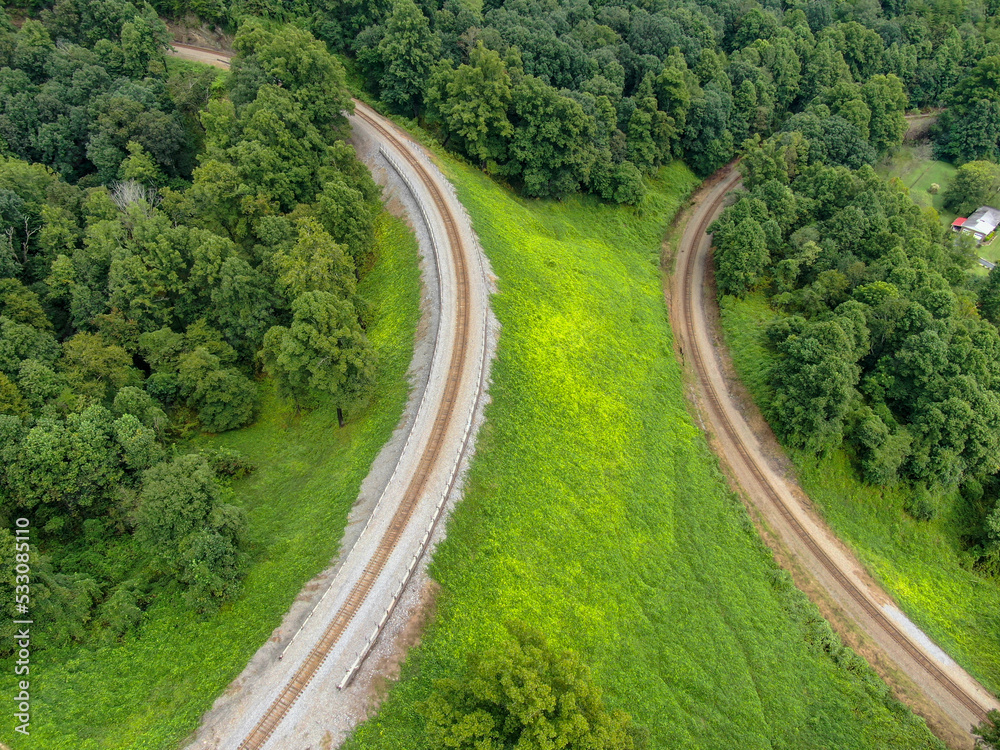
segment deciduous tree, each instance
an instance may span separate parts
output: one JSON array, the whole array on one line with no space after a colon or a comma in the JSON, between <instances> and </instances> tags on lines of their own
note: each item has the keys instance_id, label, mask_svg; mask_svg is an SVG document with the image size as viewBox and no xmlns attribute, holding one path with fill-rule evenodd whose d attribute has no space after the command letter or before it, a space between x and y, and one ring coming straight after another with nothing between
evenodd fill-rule
<instances>
[{"instance_id":1,"label":"deciduous tree","mask_svg":"<svg viewBox=\"0 0 1000 750\"><path fill-rule=\"evenodd\" d=\"M442 122L447 138L454 137L459 147L467 154L483 163L492 160L498 162L504 159L507 141L514 132L506 112L511 102L511 81L503 61L497 52L487 49L479 42L469 55L469 64L464 64L453 70L448 67L440 69L435 75L428 90L428 105Z\"/></svg>"},{"instance_id":2,"label":"deciduous tree","mask_svg":"<svg viewBox=\"0 0 1000 750\"><path fill-rule=\"evenodd\" d=\"M1000 196L1000 165L986 161L971 161L961 166L944 192L943 198L945 207L963 216L968 216L979 207L994 204Z\"/></svg>"},{"instance_id":3,"label":"deciduous tree","mask_svg":"<svg viewBox=\"0 0 1000 750\"><path fill-rule=\"evenodd\" d=\"M237 591L244 555L246 518L242 510L226 503L226 496L205 456L198 454L186 454L143 471L138 507L135 514L136 538L155 561L155 567L185 585L187 601L198 610L210 609Z\"/></svg>"},{"instance_id":4,"label":"deciduous tree","mask_svg":"<svg viewBox=\"0 0 1000 750\"><path fill-rule=\"evenodd\" d=\"M432 746L469 750L484 748L517 748L521 750L546 750L550 748L587 748L593 750L636 750L645 746L645 734L632 724L629 716L620 711L609 712L604 706L599 689L593 684L589 671L577 653L552 649L539 632L520 626L512 626L514 638L484 653L471 655L464 675L460 678L443 678L435 681L433 693L422 709L427 721L427 738Z\"/></svg>"},{"instance_id":5,"label":"deciduous tree","mask_svg":"<svg viewBox=\"0 0 1000 750\"><path fill-rule=\"evenodd\" d=\"M431 31L427 17L412 0L394 0L393 9L385 26L384 36L378 44L377 53L383 62L384 71L378 82L381 97L398 111L416 116L423 97L423 91L440 51L439 37Z\"/></svg>"},{"instance_id":6,"label":"deciduous tree","mask_svg":"<svg viewBox=\"0 0 1000 750\"><path fill-rule=\"evenodd\" d=\"M289 248L279 248L272 258L281 289L291 301L308 291L319 291L330 292L344 299L352 299L356 289L356 280L353 262L343 246L337 244L316 219L308 217L296 221L297 237L295 244Z\"/></svg>"},{"instance_id":7,"label":"deciduous tree","mask_svg":"<svg viewBox=\"0 0 1000 750\"><path fill-rule=\"evenodd\" d=\"M770 328L767 335L781 356L771 371L771 380L776 392L768 414L780 435L792 445L818 452L838 446L843 438L844 418L858 382L860 371L852 355L853 343L840 325L833 321L807 322L801 318L793 317Z\"/></svg>"},{"instance_id":8,"label":"deciduous tree","mask_svg":"<svg viewBox=\"0 0 1000 750\"><path fill-rule=\"evenodd\" d=\"M358 322L356 310L350 301L325 291L310 291L299 296L292 304L293 318L290 327L276 326L267 331L259 357L270 375L274 377L280 392L300 407L312 404L321 396L331 397L339 408L369 385L374 373L374 353Z\"/></svg>"}]
</instances>

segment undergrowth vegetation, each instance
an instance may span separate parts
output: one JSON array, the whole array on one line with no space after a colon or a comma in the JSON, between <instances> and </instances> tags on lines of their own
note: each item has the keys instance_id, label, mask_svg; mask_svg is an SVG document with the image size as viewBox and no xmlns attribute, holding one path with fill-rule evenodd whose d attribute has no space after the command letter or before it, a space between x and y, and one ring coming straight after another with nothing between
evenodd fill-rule
<instances>
[{"instance_id":1,"label":"undergrowth vegetation","mask_svg":"<svg viewBox=\"0 0 1000 750\"><path fill-rule=\"evenodd\" d=\"M241 596L208 617L199 617L184 605L180 595L161 597L147 611L139 634L102 646L45 649L32 655L31 674L32 716L30 739L14 736L9 721L0 731L0 737L14 749L35 748L42 750L146 749L177 747L222 690L235 677L278 624L305 582L325 567L335 555L348 513L374 457L396 427L408 393L407 373L419 309L419 276L415 238L402 222L383 213L376 223L375 263L358 290L370 302L373 322L366 331L379 361L371 402L357 410L343 430L337 427L336 404L330 402L300 416L276 397L271 381L264 382L261 414L253 426L214 437L202 436L185 448L196 451L226 448L239 452L257 467L251 475L233 481L232 501L247 511L251 558ZM14 676L9 670L0 679L0 690L16 695ZM103 547L103 553L113 559L121 550Z\"/></svg>"},{"instance_id":2,"label":"undergrowth vegetation","mask_svg":"<svg viewBox=\"0 0 1000 750\"><path fill-rule=\"evenodd\" d=\"M662 170L637 208L612 207L579 195L560 203L517 200L482 174L446 159L445 164L500 281L493 305L503 327L491 385L492 398L463 501L449 521L448 535L435 554L431 572L442 585L436 617L378 715L360 728L346 745L352 750L428 748L424 717L435 680L461 673L468 656L500 645L511 622L523 622L544 632L554 648L577 650L589 666L610 710L623 709L649 731L650 747L828 748L941 747L924 725L899 704L859 657L844 648L817 612L779 570L753 530L743 506L730 494L704 439L687 411L664 303L658 261L663 230L697 180L678 162Z\"/></svg>"},{"instance_id":3,"label":"undergrowth vegetation","mask_svg":"<svg viewBox=\"0 0 1000 750\"><path fill-rule=\"evenodd\" d=\"M961 542L979 515L958 492L925 499L935 512L930 520L917 520L905 509L914 499L911 487L878 487L861 483L846 451L839 449L820 457L801 451L789 451L804 490L815 501L839 538L851 545L868 569L888 590L905 612L958 662L994 691L1000 690L1000 639L997 617L1000 607L1000 588L996 581L974 573L969 567L972 561ZM738 374L763 409L774 395L766 382L772 356L763 343L763 331L779 314L770 309L762 294L753 294L742 300L727 296L721 300L723 330Z\"/></svg>"}]
</instances>

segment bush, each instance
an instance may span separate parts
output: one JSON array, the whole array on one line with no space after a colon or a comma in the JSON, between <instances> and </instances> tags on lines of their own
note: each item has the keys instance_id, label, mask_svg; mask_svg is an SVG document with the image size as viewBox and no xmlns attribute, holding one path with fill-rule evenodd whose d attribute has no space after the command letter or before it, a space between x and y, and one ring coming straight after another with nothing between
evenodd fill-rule
<instances>
[{"instance_id":1,"label":"bush","mask_svg":"<svg viewBox=\"0 0 1000 750\"><path fill-rule=\"evenodd\" d=\"M614 174L614 183L613 200L618 203L635 205L639 203L645 195L646 191L640 171L630 162L625 161L617 167Z\"/></svg>"},{"instance_id":2,"label":"bush","mask_svg":"<svg viewBox=\"0 0 1000 750\"><path fill-rule=\"evenodd\" d=\"M211 451L206 451L205 454L213 470L221 477L234 478L241 478L254 472L257 467L249 458L237 451L226 447L222 447Z\"/></svg>"},{"instance_id":3,"label":"bush","mask_svg":"<svg viewBox=\"0 0 1000 750\"><path fill-rule=\"evenodd\" d=\"M184 598L191 607L201 612L213 610L222 601L239 593L245 558L247 516L243 509L224 503L225 493L206 457L199 454L187 454L145 470L139 505L135 513L137 542L149 551L151 567L174 578L184 586Z\"/></svg>"},{"instance_id":4,"label":"bush","mask_svg":"<svg viewBox=\"0 0 1000 750\"><path fill-rule=\"evenodd\" d=\"M928 521L933 520L936 515L937 510L927 491L922 488L915 488L912 494L908 496L904 503L904 510L914 519L918 521Z\"/></svg>"},{"instance_id":5,"label":"bush","mask_svg":"<svg viewBox=\"0 0 1000 750\"><path fill-rule=\"evenodd\" d=\"M638 750L646 746L645 732L633 725L630 716L620 711L608 712L587 668L576 652L552 650L539 631L518 624L510 626L514 639L495 649L470 655L466 673L460 678L436 679L434 692L423 707L430 746L472 750L479 748L517 748L524 750L585 747L591 750Z\"/></svg>"}]
</instances>

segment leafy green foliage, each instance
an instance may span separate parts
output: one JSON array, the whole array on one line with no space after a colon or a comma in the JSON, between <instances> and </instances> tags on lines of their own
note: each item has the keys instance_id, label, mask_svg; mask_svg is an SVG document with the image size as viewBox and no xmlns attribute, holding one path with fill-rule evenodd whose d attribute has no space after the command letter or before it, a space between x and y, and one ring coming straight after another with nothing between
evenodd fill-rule
<instances>
[{"instance_id":1,"label":"leafy green foliage","mask_svg":"<svg viewBox=\"0 0 1000 750\"><path fill-rule=\"evenodd\" d=\"M960 19L939 0L908 8L839 6L820 0L800 9L697 2L654 7L630 1L611 7L589 2L533 6L511 1L471 5L451 1L422 6L354 1L337 5L309 3L309 23L337 49L353 52L369 89L396 111L423 117L440 131L443 142L480 163L489 173L506 177L528 197L560 196L580 188L616 202L638 202L633 169L645 175L679 155L700 175L709 175L745 149L745 141L784 131L802 133L810 150L800 152L803 159L858 168L900 145L906 130L905 109L954 104L942 120L942 148L955 143L954 157L968 161L970 150L996 149L994 72L996 13ZM530 106L546 112L547 129L532 125ZM582 108L583 117L555 97L571 99Z\"/></svg>"},{"instance_id":2,"label":"leafy green foliage","mask_svg":"<svg viewBox=\"0 0 1000 750\"><path fill-rule=\"evenodd\" d=\"M74 531L85 518L99 517L107 513L120 483L126 478L120 446L114 433L112 414L102 407L95 405L65 418L41 417L32 427L25 429L7 449L13 453L13 461L4 467L8 513L18 508L30 513L43 528L54 534Z\"/></svg>"},{"instance_id":3,"label":"leafy green foliage","mask_svg":"<svg viewBox=\"0 0 1000 750\"><path fill-rule=\"evenodd\" d=\"M463 499L435 556L433 575L442 585L435 619L403 668L403 675L378 714L358 729L347 748L431 748L418 707L433 694L434 680L463 674L468 654L489 652L509 639L501 624L513 618L542 629L552 648L578 650L610 710L625 710L650 733L650 747L941 747L925 729L906 716L860 659L846 649L762 551L741 505L729 495L697 428L690 422L669 340L658 264L663 230L696 180L679 162L665 167L637 209L605 206L590 196L543 202L521 200L497 188L482 173L445 162L500 282L493 304L504 330L492 374L491 405Z\"/></svg>"},{"instance_id":4,"label":"leafy green foliage","mask_svg":"<svg viewBox=\"0 0 1000 750\"><path fill-rule=\"evenodd\" d=\"M223 368L219 366L219 360L200 347L187 357L203 356L201 360L190 366L184 360L180 364L179 384L182 390L188 392L188 404L197 410L199 419L207 431L220 432L244 426L252 421L257 403L257 388L245 375L235 368Z\"/></svg>"},{"instance_id":5,"label":"leafy green foliage","mask_svg":"<svg viewBox=\"0 0 1000 750\"><path fill-rule=\"evenodd\" d=\"M925 207L930 201L924 186L940 175L943 183L958 172L911 147L883 169L902 178L887 185L875 182L865 168L852 173L811 167L789 180L797 216L785 229L755 295L746 300L723 298L723 320L738 370L786 443L806 449L791 451L806 491L820 506L838 535L846 539L917 623L964 665L988 684L996 684L1000 669L986 623L1000 596L996 525L998 501L996 432L987 425L997 419L996 330L992 316L995 279L970 273L971 246L944 229L936 212L911 206L907 200L919 190ZM807 384L787 370L787 346L799 346L804 331L835 323L854 341L841 344L843 355ZM822 420L804 427L781 407L834 382L826 376L853 363L862 371L838 420ZM744 162L752 192L739 202L765 201L766 178L779 172L767 143ZM962 187L949 193L952 200L972 193L990 188L991 164L968 163ZM843 435L816 446L831 430ZM866 207L849 197L864 194ZM776 220L790 210L772 211ZM978 190L974 176L984 177ZM815 404L817 412L831 401Z\"/></svg>"},{"instance_id":6,"label":"leafy green foliage","mask_svg":"<svg viewBox=\"0 0 1000 750\"><path fill-rule=\"evenodd\" d=\"M285 295L292 301L305 292L320 291L332 293L340 298L352 300L355 292L356 282L354 265L345 248L337 244L316 219L305 218L297 222L297 242L290 248L280 248L272 257L272 262L277 271L279 285Z\"/></svg>"},{"instance_id":7,"label":"leafy green foliage","mask_svg":"<svg viewBox=\"0 0 1000 750\"><path fill-rule=\"evenodd\" d=\"M591 166L594 156L590 144L593 134L594 121L574 99L564 96L543 81L531 76L526 76L512 91L514 133L509 148L509 161L501 168L504 174L521 177L525 194L534 197L561 196L578 190Z\"/></svg>"},{"instance_id":8,"label":"leafy green foliage","mask_svg":"<svg viewBox=\"0 0 1000 750\"><path fill-rule=\"evenodd\" d=\"M485 653L470 655L466 673L459 678L443 678L435 681L435 690L423 708L428 724L427 736L432 746L472 750L485 747L531 750L558 747L604 750L631 750L644 746L641 735L623 711L609 712L604 707L600 691L593 683L588 669L576 652L552 650L541 632L522 625L512 627L513 639Z\"/></svg>"},{"instance_id":9,"label":"leafy green foliage","mask_svg":"<svg viewBox=\"0 0 1000 750\"><path fill-rule=\"evenodd\" d=\"M267 256L293 236L291 219L282 215L308 203L334 241L346 245L357 262L366 252L379 193L367 171L355 162L353 149L342 141L347 121L340 112L352 109L344 84L344 70L338 61L306 33L286 29L267 31L258 23L248 23L241 29L234 44L241 53L234 60L234 73L230 80L231 100L212 101L201 117L205 128L206 151L195 173L192 189L172 202L174 215L191 215L245 247L254 249L255 261Z\"/></svg>"},{"instance_id":10,"label":"leafy green foliage","mask_svg":"<svg viewBox=\"0 0 1000 750\"><path fill-rule=\"evenodd\" d=\"M727 217L727 221L716 222L711 228L720 251L717 267L717 282L724 293L743 294L754 286L769 260L766 236L760 223L750 214L740 220L733 216Z\"/></svg>"},{"instance_id":11,"label":"leafy green foliage","mask_svg":"<svg viewBox=\"0 0 1000 750\"><path fill-rule=\"evenodd\" d=\"M995 325L1000 326L1000 274L995 267L989 272L987 283L981 288L980 293L979 302L981 315Z\"/></svg>"},{"instance_id":12,"label":"leafy green foliage","mask_svg":"<svg viewBox=\"0 0 1000 750\"><path fill-rule=\"evenodd\" d=\"M485 48L480 41L470 54L469 64L464 64L455 69L446 66L436 72L432 83L427 90L427 106L440 121L447 136L455 138L460 149L466 154L483 162L502 162L506 154L506 140L514 133L507 112L511 99L511 79L499 54Z\"/></svg>"},{"instance_id":13,"label":"leafy green foliage","mask_svg":"<svg viewBox=\"0 0 1000 750\"><path fill-rule=\"evenodd\" d=\"M955 213L966 217L982 206L992 205L1000 195L1000 165L985 161L972 161L960 166L944 194L944 206Z\"/></svg>"},{"instance_id":14,"label":"leafy green foliage","mask_svg":"<svg viewBox=\"0 0 1000 750\"><path fill-rule=\"evenodd\" d=\"M770 375L774 392L765 410L786 443L818 452L839 446L846 437L855 448L860 467L869 481L889 485L900 478L929 485L955 486L968 478L980 478L997 471L999 443L988 424L1000 417L1000 392L994 353L1000 350L996 328L978 319L973 310L975 297L965 275L972 262L965 245L953 242L932 212L923 212L911 202L901 186L883 183L869 167L852 172L843 167L810 166L792 178L774 166L775 143L743 165L753 191L740 197L715 224L720 292L743 294L759 278L775 307L793 315L769 328L768 339L776 356ZM770 254L770 267L757 265L749 281L732 270L746 268L749 242L764 243ZM751 231L750 218L762 229Z\"/></svg>"},{"instance_id":15,"label":"leafy green foliage","mask_svg":"<svg viewBox=\"0 0 1000 750\"><path fill-rule=\"evenodd\" d=\"M974 727L973 732L978 738L977 743L989 750L996 750L1000 745L1000 711L993 710L989 712L987 719L975 728Z\"/></svg>"},{"instance_id":16,"label":"leafy green foliage","mask_svg":"<svg viewBox=\"0 0 1000 750\"><path fill-rule=\"evenodd\" d=\"M438 53L440 43L437 36L432 33L426 16L413 0L394 0L391 13L387 20L384 34L373 52L377 58L381 73L377 80L381 97L393 107L401 111L415 111L423 97L422 91Z\"/></svg>"},{"instance_id":17,"label":"leafy green foliage","mask_svg":"<svg viewBox=\"0 0 1000 750\"><path fill-rule=\"evenodd\" d=\"M258 467L251 475L233 479L228 502L246 510L248 554L240 596L195 617L183 597L186 584L161 582L151 597L132 543L115 534L115 517L63 548L53 566L87 563L96 578L125 578L112 594L91 610L85 647L49 644L31 654L39 676L32 696L45 710L32 719L32 740L52 750L81 750L81 726L91 734L84 742L118 750L181 744L213 702L275 628L303 586L336 556L339 534L371 463L397 425L410 389L406 376L419 314L420 286L416 241L404 223L383 213L377 220L374 267L360 283L360 292L371 304L371 320L366 334L378 353L377 382L369 402L342 430L336 429L336 412L329 402L298 417L274 393L273 384L265 380L261 414L252 426L214 436L200 435L184 447L203 451L218 473L218 455L228 451L226 462L252 463ZM18 748L15 733L9 727L0 729L2 740ZM9 443L0 414L0 454ZM0 678L5 691L15 685L13 672ZM315 532L321 526L331 532L317 539ZM45 612L46 622L54 622L55 613Z\"/></svg>"},{"instance_id":18,"label":"leafy green foliage","mask_svg":"<svg viewBox=\"0 0 1000 750\"><path fill-rule=\"evenodd\" d=\"M149 160L147 170L172 176L188 174L191 167L189 150L193 132L185 127L174 103L159 77L165 73L163 51L170 39L166 29L151 7L113 0L95 5L75 0L65 0L43 14L43 23L28 19L19 31L0 31L15 51L0 75L0 111L0 134L7 146L7 153L29 161L46 163L63 176L74 180L86 176L106 183L116 179L130 143L143 148Z\"/></svg>"},{"instance_id":19,"label":"leafy green foliage","mask_svg":"<svg viewBox=\"0 0 1000 750\"><path fill-rule=\"evenodd\" d=\"M995 49L991 56L977 60L977 64L958 81L950 92L950 106L942 119L938 147L942 153L960 162L987 159L996 160L1000 152L1000 63L1000 56Z\"/></svg>"},{"instance_id":20,"label":"leafy green foliage","mask_svg":"<svg viewBox=\"0 0 1000 750\"><path fill-rule=\"evenodd\" d=\"M234 41L234 50L238 53L232 63L229 84L233 101L239 108L256 100L262 86L276 86L290 93L293 99L303 110L312 124L321 129L332 127L343 134L345 124L343 112L352 110L351 100L346 90L343 68L337 59L329 54L322 43L306 31L290 26L269 30L259 21L249 20L242 25Z\"/></svg>"},{"instance_id":21,"label":"leafy green foliage","mask_svg":"<svg viewBox=\"0 0 1000 750\"><path fill-rule=\"evenodd\" d=\"M260 411L256 355L269 329L293 319L292 301L320 288L346 316L337 324L362 341L357 267L370 267L379 191L343 139L350 102L339 62L306 31L247 23L238 38L239 53L229 82L190 71L170 76L164 64L165 28L151 7L110 0L95 4L65 0L17 30L0 17L0 372L1 453L0 512L29 518L39 537L38 606L42 649L114 643L143 631L148 609L158 601L206 615L239 596L247 562L246 520L216 476L244 476L251 466L236 456L211 464L203 456L187 457L183 441L203 432L224 432L249 425ZM351 364L372 379L375 370L368 355ZM336 382L356 386L364 379L352 371Z\"/></svg>"},{"instance_id":22,"label":"leafy green foliage","mask_svg":"<svg viewBox=\"0 0 1000 750\"><path fill-rule=\"evenodd\" d=\"M290 327L275 326L266 334L260 356L268 372L276 381L280 393L294 401L297 407L313 403L319 395L331 396L340 405L357 396L371 381L374 365L373 353L357 319L357 314L351 302L328 292L310 291L300 295L292 304L293 319Z\"/></svg>"},{"instance_id":23,"label":"leafy green foliage","mask_svg":"<svg viewBox=\"0 0 1000 750\"><path fill-rule=\"evenodd\" d=\"M185 598L195 609L204 610L217 605L218 600L231 597L237 592L246 555L243 549L247 520L242 509L226 503L215 472L204 457L198 454L189 454L156 465L145 472L135 515L136 541L149 549L163 570L185 584Z\"/></svg>"},{"instance_id":24,"label":"leafy green foliage","mask_svg":"<svg viewBox=\"0 0 1000 750\"><path fill-rule=\"evenodd\" d=\"M257 469L257 465L238 452L229 448L224 447L208 452L207 457L214 471L221 477L240 478L250 475Z\"/></svg>"},{"instance_id":25,"label":"leafy green foliage","mask_svg":"<svg viewBox=\"0 0 1000 750\"><path fill-rule=\"evenodd\" d=\"M677 4L619 3L562 0L544 5L498 0L486 3L349 0L335 3L307 0L290 4L255 0L233 3L226 13L234 22L250 12L281 21L296 16L336 50L353 54L368 89L397 113L424 118L441 132L442 141L533 197L564 195L580 188L610 201L636 203L642 198L633 171L647 174L679 155L700 175L708 175L744 151L745 140L785 131L799 132L810 142L810 160L856 168L870 163L902 142L907 107L949 107L941 119L939 149L960 162L995 155L999 137L997 14L990 1L982 8L956 8L942 0L907 5L897 0L866 6L815 0L801 7L690 0ZM518 128L518 120L531 121L524 98L548 106L548 128ZM170 12L202 5L213 19L223 10L202 0L169 0ZM526 78L553 89L545 98L534 85L516 92ZM568 98L580 105L582 116L556 97ZM549 167L552 156L564 163Z\"/></svg>"},{"instance_id":26,"label":"leafy green foliage","mask_svg":"<svg viewBox=\"0 0 1000 750\"><path fill-rule=\"evenodd\" d=\"M771 375L776 392L769 415L780 428L782 434L791 444L819 451L839 445L843 438L843 421L859 378L860 371L850 353L858 349L836 320L808 322L797 316L783 321L768 333L780 357L773 369Z\"/></svg>"},{"instance_id":27,"label":"leafy green foliage","mask_svg":"<svg viewBox=\"0 0 1000 750\"><path fill-rule=\"evenodd\" d=\"M1000 682L1000 653L989 622L1000 603L1000 588L987 577L991 541L987 518L1000 518L996 511L997 482L966 483L960 492L897 483L877 486L862 481L851 445L820 456L804 451L790 450L800 483L839 537L846 541L912 620L955 659L993 691ZM783 314L771 308L762 292L744 298L724 297L721 302L723 331L737 372L763 410L773 398L773 389L761 375L772 369L775 353L764 345L763 333ZM862 422L859 428L868 434L868 427Z\"/></svg>"}]
</instances>

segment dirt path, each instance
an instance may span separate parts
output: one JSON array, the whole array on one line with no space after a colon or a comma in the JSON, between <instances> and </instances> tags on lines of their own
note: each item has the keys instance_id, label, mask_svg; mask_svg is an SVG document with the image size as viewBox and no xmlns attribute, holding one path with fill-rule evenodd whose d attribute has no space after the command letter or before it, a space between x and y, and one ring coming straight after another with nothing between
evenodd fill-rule
<instances>
[{"instance_id":1,"label":"dirt path","mask_svg":"<svg viewBox=\"0 0 1000 750\"><path fill-rule=\"evenodd\" d=\"M202 63L225 69L230 68L230 61L234 53L217 50L213 50L182 44L177 42L173 42L174 49L167 52L168 55L184 59Z\"/></svg>"},{"instance_id":2,"label":"dirt path","mask_svg":"<svg viewBox=\"0 0 1000 750\"><path fill-rule=\"evenodd\" d=\"M693 380L697 408L715 449L746 501L762 536L774 550L778 561L793 574L796 583L819 607L849 645L861 653L893 688L897 696L909 704L948 745L958 749L974 745L969 731L990 708L1000 708L995 699L910 622L819 517L808 498L790 477L790 464L758 410L739 386L717 327L718 311L711 272L711 237L704 232L710 222L723 209L726 193L740 187L738 172L730 167L701 188L680 230L675 269L669 292L672 324L677 338L678 352Z\"/></svg>"},{"instance_id":3,"label":"dirt path","mask_svg":"<svg viewBox=\"0 0 1000 750\"><path fill-rule=\"evenodd\" d=\"M278 628L204 718L189 748L235 750L332 748L338 746L379 698L386 679L394 674L405 650L416 638L425 613L433 606L433 585L426 576L427 555L444 533L442 520L458 500L487 398L486 391L498 327L487 302L493 287L492 275L467 217L452 188L425 151L391 123L358 101L350 118L357 153L385 189L387 203L407 217L416 233L423 256L424 309L410 374L414 388L399 427L374 462L343 533L340 559L306 586ZM221 53L175 44L177 56L226 67L229 61Z\"/></svg>"},{"instance_id":4,"label":"dirt path","mask_svg":"<svg viewBox=\"0 0 1000 750\"><path fill-rule=\"evenodd\" d=\"M739 389L713 323L717 314L714 304L705 305L704 286L710 242L703 229L721 207L722 197L737 184L736 176L722 177L701 191L684 227L671 292L671 315L681 357L700 354L700 365L692 369L699 385L699 400L717 450L749 500L751 512L765 539L774 548L777 557L848 642L867 658L904 701L908 702L951 747L972 747L968 728L978 721L980 711L1000 704L908 621L818 517L801 490L785 478L789 465L761 416L747 399L733 396ZM285 622L221 700L192 748L233 747L258 714L251 705L263 706L292 669L282 672L274 657L315 604L319 589L331 590L330 577L342 578L339 564L322 575L299 597L307 603L291 610ZM381 679L379 663L394 669L400 654L389 645L353 686L342 692L333 688L336 672L314 681L313 692L298 703L297 713L266 746L288 748L335 747L347 730L361 720ZM429 584L422 578L386 628L405 645L413 640L413 629L429 599ZM177 56L228 68L228 53L175 44ZM419 225L418 208L411 198L408 207L413 224ZM369 132L360 137L370 145L376 136ZM933 677L936 672L945 676L944 682ZM364 519L352 517L353 525ZM968 694L965 703L958 696Z\"/></svg>"},{"instance_id":5,"label":"dirt path","mask_svg":"<svg viewBox=\"0 0 1000 750\"><path fill-rule=\"evenodd\" d=\"M907 116L908 127L904 137L904 141L920 141L928 138L931 128L935 125L941 114L942 109L937 109L931 112Z\"/></svg>"}]
</instances>

